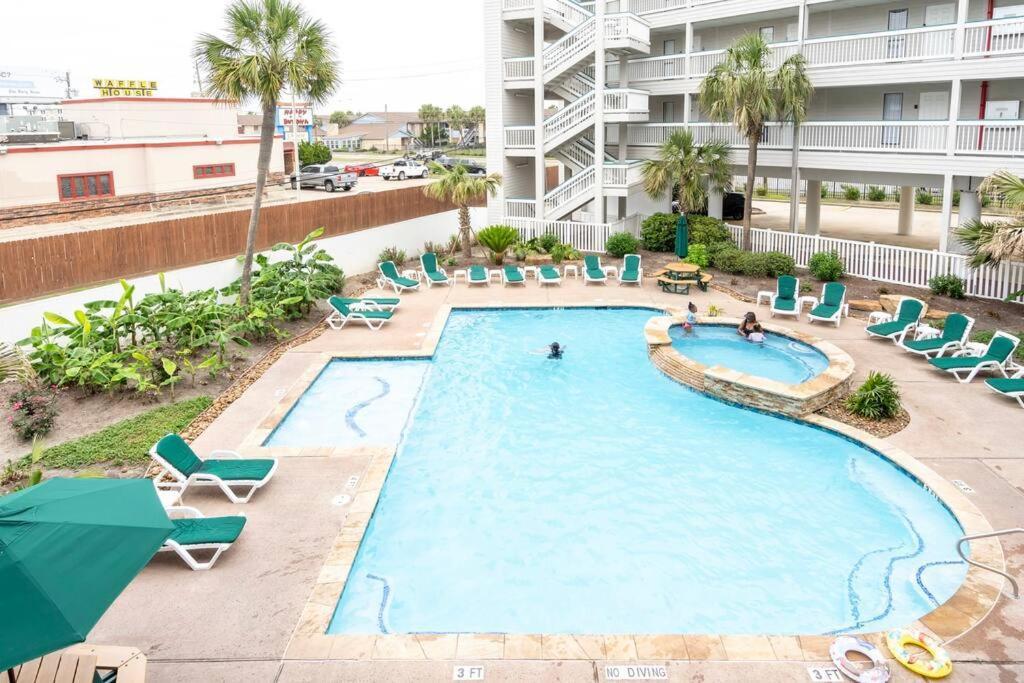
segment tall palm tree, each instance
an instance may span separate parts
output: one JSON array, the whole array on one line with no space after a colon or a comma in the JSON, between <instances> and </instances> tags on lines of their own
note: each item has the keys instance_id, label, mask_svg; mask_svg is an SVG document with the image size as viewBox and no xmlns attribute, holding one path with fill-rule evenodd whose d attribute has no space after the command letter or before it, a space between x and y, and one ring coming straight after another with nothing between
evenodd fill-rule
<instances>
[{"instance_id":1,"label":"tall palm tree","mask_svg":"<svg viewBox=\"0 0 1024 683\"><path fill-rule=\"evenodd\" d=\"M453 203L458 207L460 232L463 255L468 258L471 256L471 244L470 240L471 224L469 209L469 202L488 196L495 196L502 181L501 175L496 173L483 176L476 176L469 174L465 166L456 163L450 170L435 162L431 162L431 170L439 177L436 181L423 187L424 194L432 198Z\"/></svg>"},{"instance_id":2,"label":"tall palm tree","mask_svg":"<svg viewBox=\"0 0 1024 683\"><path fill-rule=\"evenodd\" d=\"M425 125L425 129L429 129L430 135L431 146L435 146L435 132L444 115L444 110L437 106L430 104L425 104L420 106L418 113L419 118Z\"/></svg>"},{"instance_id":3,"label":"tall palm tree","mask_svg":"<svg viewBox=\"0 0 1024 683\"><path fill-rule=\"evenodd\" d=\"M973 220L957 230L956 235L965 246L972 257L971 264L975 267L986 264L996 264L1005 260L1024 260L1024 179L1003 169L988 177L981 185L980 190L986 193L1003 195L1005 204L1015 212L1015 218L1010 221L983 222L979 219Z\"/></svg>"},{"instance_id":4,"label":"tall palm tree","mask_svg":"<svg viewBox=\"0 0 1024 683\"><path fill-rule=\"evenodd\" d=\"M251 283L251 274L261 206L273 146L276 107L286 89L294 98L322 105L339 85L339 72L329 30L322 22L308 17L302 7L288 0L236 0L225 10L226 25L223 37L203 32L198 37L192 50L201 70L205 71L206 93L219 100L234 101L257 100L261 107L262 117L256 184L246 243L239 300L242 305L248 305Z\"/></svg>"},{"instance_id":5,"label":"tall palm tree","mask_svg":"<svg viewBox=\"0 0 1024 683\"><path fill-rule=\"evenodd\" d=\"M463 108L458 105L452 105L446 111L444 117L452 128L459 131L460 143L464 145L465 127L467 120L467 113Z\"/></svg>"},{"instance_id":6,"label":"tall palm tree","mask_svg":"<svg viewBox=\"0 0 1024 683\"><path fill-rule=\"evenodd\" d=\"M798 125L805 119L812 90L802 55L797 54L787 58L776 70L771 67L771 48L759 34L749 34L740 38L726 52L724 61L714 67L701 84L699 98L701 105L713 120L732 122L748 142L748 155L743 232L744 249L749 249L751 245L750 221L758 148L766 122L773 120L783 120Z\"/></svg>"},{"instance_id":7,"label":"tall palm tree","mask_svg":"<svg viewBox=\"0 0 1024 683\"><path fill-rule=\"evenodd\" d=\"M678 184L678 199L681 213L690 213L701 210L706 204L709 190L725 190L729 185L731 173L728 144L723 141L713 141L703 145L696 145L691 130L679 130L672 133L659 149L656 159L650 159L643 162L642 171L645 192L652 198L660 196L667 190Z\"/></svg>"},{"instance_id":8,"label":"tall palm tree","mask_svg":"<svg viewBox=\"0 0 1024 683\"><path fill-rule=\"evenodd\" d=\"M479 129L486 119L486 109L482 106L476 105L469 109L467 113L467 117L471 130L477 132L479 139Z\"/></svg>"}]
</instances>

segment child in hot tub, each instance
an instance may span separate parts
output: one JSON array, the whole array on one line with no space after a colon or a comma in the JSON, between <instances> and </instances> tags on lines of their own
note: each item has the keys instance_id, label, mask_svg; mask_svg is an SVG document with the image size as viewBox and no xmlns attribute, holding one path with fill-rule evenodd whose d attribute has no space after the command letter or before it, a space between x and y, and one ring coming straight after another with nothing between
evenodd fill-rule
<instances>
[{"instance_id":1,"label":"child in hot tub","mask_svg":"<svg viewBox=\"0 0 1024 683\"><path fill-rule=\"evenodd\" d=\"M749 332L746 337L747 341L752 343L763 344L765 341L765 337L763 329L759 323L756 323L753 327L752 331Z\"/></svg>"}]
</instances>

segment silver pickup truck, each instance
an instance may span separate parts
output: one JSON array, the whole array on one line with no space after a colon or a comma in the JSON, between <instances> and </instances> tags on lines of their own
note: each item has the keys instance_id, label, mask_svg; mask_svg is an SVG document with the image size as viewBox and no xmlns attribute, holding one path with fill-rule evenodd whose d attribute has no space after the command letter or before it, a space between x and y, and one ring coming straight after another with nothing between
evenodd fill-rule
<instances>
[{"instance_id":1,"label":"silver pickup truck","mask_svg":"<svg viewBox=\"0 0 1024 683\"><path fill-rule=\"evenodd\" d=\"M358 174L343 172L339 167L332 165L309 165L301 168L298 181L295 173L290 176L291 189L296 189L297 182L301 182L301 188L321 188L328 192L333 192L339 188L347 192L358 183Z\"/></svg>"}]
</instances>

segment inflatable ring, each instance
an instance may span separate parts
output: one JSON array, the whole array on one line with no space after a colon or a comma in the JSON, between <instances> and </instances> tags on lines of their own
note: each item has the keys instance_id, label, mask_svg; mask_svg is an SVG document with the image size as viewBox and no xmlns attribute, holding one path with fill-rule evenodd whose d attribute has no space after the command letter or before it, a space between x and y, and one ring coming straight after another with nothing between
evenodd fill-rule
<instances>
[{"instance_id":1,"label":"inflatable ring","mask_svg":"<svg viewBox=\"0 0 1024 683\"><path fill-rule=\"evenodd\" d=\"M860 683L884 683L890 679L890 672L885 658L879 648L863 640L850 636L840 636L831 644L829 649L831 658L836 667L849 678ZM849 652L856 652L868 658L872 664L872 668L862 668L846 657Z\"/></svg>"},{"instance_id":2,"label":"inflatable ring","mask_svg":"<svg viewBox=\"0 0 1024 683\"><path fill-rule=\"evenodd\" d=\"M923 632L906 629L892 630L886 633L886 645L896 660L911 671L927 678L942 678L949 675L952 671L952 662L949 656L935 638ZM923 658L923 653L912 653L905 648L907 644L915 645L923 649L930 655L930 659Z\"/></svg>"}]
</instances>

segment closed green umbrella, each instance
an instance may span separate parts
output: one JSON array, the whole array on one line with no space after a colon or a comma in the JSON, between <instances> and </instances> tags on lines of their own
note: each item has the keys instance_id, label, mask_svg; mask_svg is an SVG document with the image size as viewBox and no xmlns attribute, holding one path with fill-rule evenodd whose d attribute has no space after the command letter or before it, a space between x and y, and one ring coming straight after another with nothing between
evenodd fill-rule
<instances>
[{"instance_id":1,"label":"closed green umbrella","mask_svg":"<svg viewBox=\"0 0 1024 683\"><path fill-rule=\"evenodd\" d=\"M675 254L682 259L687 257L688 253L688 224L685 214L680 213L676 226Z\"/></svg>"},{"instance_id":2,"label":"closed green umbrella","mask_svg":"<svg viewBox=\"0 0 1024 683\"><path fill-rule=\"evenodd\" d=\"M0 615L0 671L83 640L119 594L153 556L174 528L158 499L149 479L57 479L0 498Z\"/></svg>"}]
</instances>

